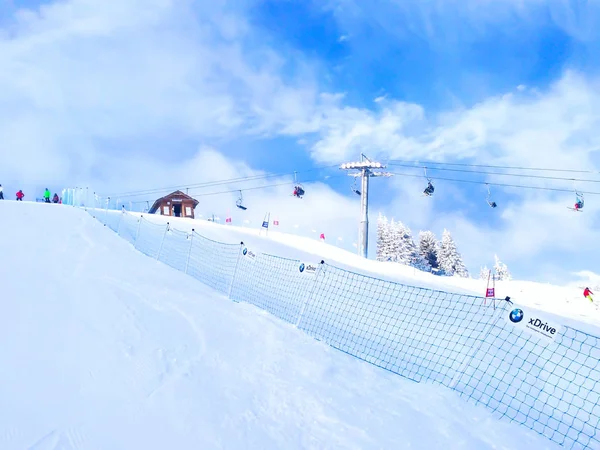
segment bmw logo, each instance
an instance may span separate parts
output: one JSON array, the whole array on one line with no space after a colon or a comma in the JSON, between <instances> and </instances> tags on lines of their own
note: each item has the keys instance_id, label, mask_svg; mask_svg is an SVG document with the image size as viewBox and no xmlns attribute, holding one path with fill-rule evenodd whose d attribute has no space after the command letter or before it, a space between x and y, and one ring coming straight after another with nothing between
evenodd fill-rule
<instances>
[{"instance_id":1,"label":"bmw logo","mask_svg":"<svg viewBox=\"0 0 600 450\"><path fill-rule=\"evenodd\" d=\"M512 310L509 315L511 322L516 323L520 322L523 318L524 314L522 310L517 308L517 309Z\"/></svg>"},{"instance_id":2,"label":"bmw logo","mask_svg":"<svg viewBox=\"0 0 600 450\"><path fill-rule=\"evenodd\" d=\"M244 248L242 254L243 252L244 257L246 255L248 251L247 248Z\"/></svg>"},{"instance_id":3,"label":"bmw logo","mask_svg":"<svg viewBox=\"0 0 600 450\"><path fill-rule=\"evenodd\" d=\"M299 271L302 273L303 272L305 268L305 264L303 263L301 263L299 267Z\"/></svg>"}]
</instances>

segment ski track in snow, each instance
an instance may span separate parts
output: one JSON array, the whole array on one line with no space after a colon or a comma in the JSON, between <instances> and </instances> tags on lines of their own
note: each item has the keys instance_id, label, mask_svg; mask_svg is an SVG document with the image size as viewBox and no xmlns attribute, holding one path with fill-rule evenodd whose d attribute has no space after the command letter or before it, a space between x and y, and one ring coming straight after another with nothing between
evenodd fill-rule
<instances>
[{"instance_id":1,"label":"ski track in snow","mask_svg":"<svg viewBox=\"0 0 600 450\"><path fill-rule=\"evenodd\" d=\"M78 450L87 446L87 436L81 427L68 427L64 430L54 430L44 436L38 440L32 445L26 448L29 450Z\"/></svg>"}]
</instances>

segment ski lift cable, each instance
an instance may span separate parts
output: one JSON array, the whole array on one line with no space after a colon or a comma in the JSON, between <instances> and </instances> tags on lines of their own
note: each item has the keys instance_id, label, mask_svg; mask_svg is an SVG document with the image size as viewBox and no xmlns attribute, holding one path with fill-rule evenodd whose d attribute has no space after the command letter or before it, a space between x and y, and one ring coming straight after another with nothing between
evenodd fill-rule
<instances>
[{"instance_id":1,"label":"ski lift cable","mask_svg":"<svg viewBox=\"0 0 600 450\"><path fill-rule=\"evenodd\" d=\"M503 173L471 170L444 168L433 168L429 167L429 169L444 171L489 175L507 176L523 178L528 178L541 179L579 182L600 183L600 179L582 179L536 175L508 173ZM424 166L414 166L414 165L390 163L390 165L399 167L416 168L421 168L425 169L426 178L427 176L426 171L428 167Z\"/></svg>"},{"instance_id":2,"label":"ski lift cable","mask_svg":"<svg viewBox=\"0 0 600 450\"><path fill-rule=\"evenodd\" d=\"M502 183L487 182L483 181L467 180L439 177L432 177L433 180L452 181L450 182L464 183L486 185L517 188L540 190L552 191L559 192L564 192L573 193L573 189L556 188L536 186L518 185L514 184ZM406 173L391 172L395 175L410 177L421 178L423 175L418 175ZM586 191L578 191L582 194L596 195L600 195L600 192Z\"/></svg>"},{"instance_id":3,"label":"ski lift cable","mask_svg":"<svg viewBox=\"0 0 600 450\"><path fill-rule=\"evenodd\" d=\"M233 193L237 193L254 190L268 189L268 188L284 186L289 186L289 182L281 182L283 183L266 184L266 185L250 187L246 188L223 191L203 193L192 195L189 197L196 198L217 195ZM328 178L337 178L348 177L344 174L342 175L333 175ZM315 179L305 181L308 183L321 181L320 177ZM143 200L144 201L135 201L131 203L144 203L147 201Z\"/></svg>"},{"instance_id":4,"label":"ski lift cable","mask_svg":"<svg viewBox=\"0 0 600 450\"><path fill-rule=\"evenodd\" d=\"M546 172L581 173L594 174L600 174L600 171L592 170L567 169L547 168L543 168L519 166L510 166L490 165L480 164L458 163L453 163L429 161L392 160L390 158L387 165L396 165L400 166L405 164L409 167L419 167L414 164L427 164L430 169L441 170L440 168L431 167L431 165L448 166L483 168L505 169L522 170L526 170Z\"/></svg>"},{"instance_id":5,"label":"ski lift cable","mask_svg":"<svg viewBox=\"0 0 600 450\"><path fill-rule=\"evenodd\" d=\"M199 188L204 187L208 187L239 182L252 181L276 177L282 177L290 174L290 172L282 172L280 173L271 173L260 175L249 176L226 179L209 182L196 183L192 184L171 186L141 190L110 194L111 197L128 197L144 195L156 193L164 191L170 191L174 189ZM300 173L313 172L319 170L337 167L339 167L339 163L334 165L318 166L310 169L306 169L298 171L294 171L294 173Z\"/></svg>"}]
</instances>

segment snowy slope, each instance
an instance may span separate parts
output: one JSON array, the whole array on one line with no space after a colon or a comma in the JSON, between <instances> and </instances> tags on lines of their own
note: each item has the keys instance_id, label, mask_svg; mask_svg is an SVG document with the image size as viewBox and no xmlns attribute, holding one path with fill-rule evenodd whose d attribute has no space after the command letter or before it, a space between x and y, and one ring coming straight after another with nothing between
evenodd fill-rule
<instances>
[{"instance_id":1,"label":"snowy slope","mask_svg":"<svg viewBox=\"0 0 600 450\"><path fill-rule=\"evenodd\" d=\"M81 210L59 205L0 202L0 273L3 279L0 322L0 356L5 365L0 373L0 448L5 449L231 449L354 449L385 448L514 449L554 449L560 447L524 427L493 419L487 409L467 404L448 389L427 384L416 384L337 351L249 305L233 303L186 275L135 251L132 246Z\"/></svg>"},{"instance_id":2,"label":"snowy slope","mask_svg":"<svg viewBox=\"0 0 600 450\"><path fill-rule=\"evenodd\" d=\"M268 235L260 229L214 223L203 219L189 219L146 214L134 213L158 224L170 223L176 230L189 231L193 228L200 234L222 242L235 243L243 241L259 251L285 257L312 260L316 262L323 260L334 263L338 266L379 278L432 289L471 295L484 296L487 285L485 280L451 277L441 277L399 264L367 260L354 253L316 239L279 232L272 229L268 231ZM555 285L516 280L496 282L496 297L503 300L507 295L515 302L558 316L562 323L600 336L600 309L582 296L582 290L578 287ZM108 220L117 221L120 211L108 210L97 210L98 217L104 221Z\"/></svg>"}]
</instances>

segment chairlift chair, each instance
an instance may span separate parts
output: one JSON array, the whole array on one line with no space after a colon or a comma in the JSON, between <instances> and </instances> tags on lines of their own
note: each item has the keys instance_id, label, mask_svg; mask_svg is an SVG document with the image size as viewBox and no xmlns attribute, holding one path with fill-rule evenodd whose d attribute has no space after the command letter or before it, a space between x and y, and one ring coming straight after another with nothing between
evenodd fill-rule
<instances>
[{"instance_id":1,"label":"chairlift chair","mask_svg":"<svg viewBox=\"0 0 600 450\"><path fill-rule=\"evenodd\" d=\"M497 207L497 203L494 201L493 201L490 199L491 195L490 188L488 184L486 184L488 190L488 194L486 200L488 204L491 208L495 208Z\"/></svg>"},{"instance_id":2,"label":"chairlift chair","mask_svg":"<svg viewBox=\"0 0 600 450\"><path fill-rule=\"evenodd\" d=\"M435 189L435 187L433 186L431 178L427 177L426 167L424 168L425 178L427 179L428 183L427 187L424 189L423 194L426 196L430 196L434 193Z\"/></svg>"},{"instance_id":3,"label":"chairlift chair","mask_svg":"<svg viewBox=\"0 0 600 450\"><path fill-rule=\"evenodd\" d=\"M236 206L240 209L245 210L247 210L247 206L246 208L243 204L243 199L242 192L240 189L239 193L240 191L239 197L236 202Z\"/></svg>"},{"instance_id":4,"label":"chairlift chair","mask_svg":"<svg viewBox=\"0 0 600 450\"><path fill-rule=\"evenodd\" d=\"M581 212L584 206L584 196L581 192L575 191L576 197L576 201L574 205L574 207L570 207L568 208L574 211Z\"/></svg>"},{"instance_id":5,"label":"chairlift chair","mask_svg":"<svg viewBox=\"0 0 600 450\"><path fill-rule=\"evenodd\" d=\"M361 196L361 191L357 188L356 187L357 177L355 177L354 180L353 184L351 188L352 191L356 194L360 196Z\"/></svg>"},{"instance_id":6,"label":"chairlift chair","mask_svg":"<svg viewBox=\"0 0 600 450\"><path fill-rule=\"evenodd\" d=\"M295 197L300 198L305 194L305 191L301 183L298 183L297 178L297 174L298 173L294 172L294 182L295 182L293 194Z\"/></svg>"},{"instance_id":7,"label":"chairlift chair","mask_svg":"<svg viewBox=\"0 0 600 450\"><path fill-rule=\"evenodd\" d=\"M430 196L434 193L435 189L431 182L428 182L428 185L423 192L425 196Z\"/></svg>"}]
</instances>

